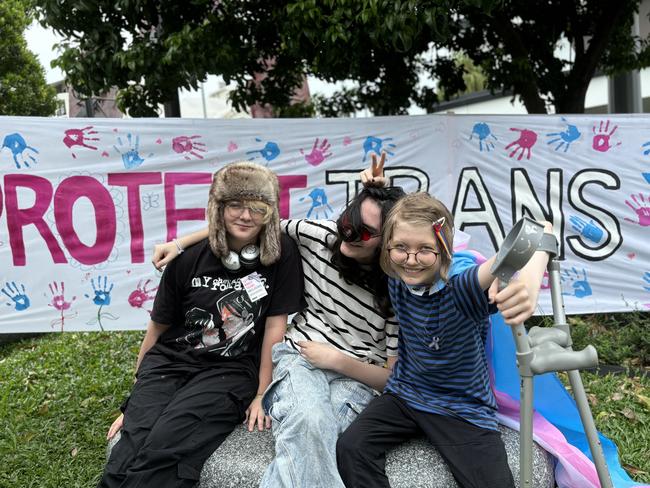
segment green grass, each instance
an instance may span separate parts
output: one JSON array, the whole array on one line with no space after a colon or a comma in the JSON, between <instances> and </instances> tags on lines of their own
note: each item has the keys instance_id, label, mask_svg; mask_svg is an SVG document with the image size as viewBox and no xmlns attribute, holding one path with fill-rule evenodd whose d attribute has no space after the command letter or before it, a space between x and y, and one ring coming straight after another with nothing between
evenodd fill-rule
<instances>
[{"instance_id":1,"label":"green grass","mask_svg":"<svg viewBox=\"0 0 650 488\"><path fill-rule=\"evenodd\" d=\"M112 332L108 333L70 333L45 335L0 347L0 488L33 488L90 487L96 485L105 461L106 431L118 413L118 407L132 386L132 372L143 332ZM636 481L650 483L650 460L646 454L650 441L650 376L598 375L583 372L582 376L598 429L616 442L624 466ZM650 345L648 335L650 314L611 314L591 317L575 317L570 320L576 349L591 341L598 349L602 363L625 364L634 372L647 371L650 361Z\"/></svg>"},{"instance_id":2,"label":"green grass","mask_svg":"<svg viewBox=\"0 0 650 488\"><path fill-rule=\"evenodd\" d=\"M614 441L618 447L622 465L636 481L650 483L650 457L647 453L650 442L650 312L634 312L576 316L570 317L568 321L571 326L571 333L575 349L581 349L588 344L594 345L598 352L600 364L626 366L628 375L611 375L601 376L591 373L582 372L583 381L598 430ZM561 376L566 385L565 378Z\"/></svg>"},{"instance_id":3,"label":"green grass","mask_svg":"<svg viewBox=\"0 0 650 488\"><path fill-rule=\"evenodd\" d=\"M105 460L106 434L108 427L119 413L118 407L132 384L132 373L142 333L138 332L116 333L71 333L43 336L0 347L0 433L0 488L33 488L89 487L97 484Z\"/></svg>"},{"instance_id":4,"label":"green grass","mask_svg":"<svg viewBox=\"0 0 650 488\"><path fill-rule=\"evenodd\" d=\"M598 351L600 363L607 364L624 365L633 371L642 372L650 372L650 313L636 312L625 314L606 314L579 316L571 317L569 322L572 327L572 337L575 344L574 348L581 348L588 344L594 345Z\"/></svg>"},{"instance_id":5,"label":"green grass","mask_svg":"<svg viewBox=\"0 0 650 488\"><path fill-rule=\"evenodd\" d=\"M650 377L630 377L610 374L602 376L592 373L583 372L581 375L583 383L598 430L615 442L618 448L622 466L626 469L632 478L640 482L650 482L650 460L648 456L648 446L650 446ZM567 375L560 372L560 377L564 384L568 386Z\"/></svg>"},{"instance_id":6,"label":"green grass","mask_svg":"<svg viewBox=\"0 0 650 488\"><path fill-rule=\"evenodd\" d=\"M571 316L566 319L571 327L571 334L573 341L573 349L578 350L584 348L588 343L597 348L600 364L609 365L621 365L636 373L650 372L650 312L633 312L631 313L615 313L591 315ZM525 326L530 327L535 325L544 326L552 326L552 317L546 316L537 316L528 320Z\"/></svg>"}]
</instances>

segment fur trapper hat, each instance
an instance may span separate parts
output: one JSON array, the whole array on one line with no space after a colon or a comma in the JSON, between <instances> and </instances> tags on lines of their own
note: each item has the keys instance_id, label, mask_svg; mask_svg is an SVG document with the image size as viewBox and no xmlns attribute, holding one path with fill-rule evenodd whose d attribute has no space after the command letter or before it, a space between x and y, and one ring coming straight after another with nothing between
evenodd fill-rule
<instances>
[{"instance_id":1,"label":"fur trapper hat","mask_svg":"<svg viewBox=\"0 0 650 488\"><path fill-rule=\"evenodd\" d=\"M259 237L260 261L263 265L267 266L277 261L280 256L280 230L278 204L279 200L279 185L277 175L267 168L253 162L244 161L228 164L214 174L207 207L207 213L209 236L209 242L212 252L218 257L226 257L230 251L227 240L224 216L225 202L235 200L259 200L271 206L271 215L267 222L262 229Z\"/></svg>"}]
</instances>

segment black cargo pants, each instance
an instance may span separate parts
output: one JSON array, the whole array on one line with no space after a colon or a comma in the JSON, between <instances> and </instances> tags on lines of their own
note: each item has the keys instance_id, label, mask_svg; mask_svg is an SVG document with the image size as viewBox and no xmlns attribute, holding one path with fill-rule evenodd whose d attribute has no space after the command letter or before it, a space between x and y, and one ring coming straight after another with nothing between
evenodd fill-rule
<instances>
[{"instance_id":1,"label":"black cargo pants","mask_svg":"<svg viewBox=\"0 0 650 488\"><path fill-rule=\"evenodd\" d=\"M180 362L171 362L162 354L150 351L143 360L138 372L138 377L125 409L125 417L120 439L114 446L98 487L106 488L134 488L139 487L172 488L191 488L197 483L203 464L239 423L243 421L246 409L252 400L257 389L257 378L252 378L248 372L218 365L208 367Z\"/></svg>"}]
</instances>

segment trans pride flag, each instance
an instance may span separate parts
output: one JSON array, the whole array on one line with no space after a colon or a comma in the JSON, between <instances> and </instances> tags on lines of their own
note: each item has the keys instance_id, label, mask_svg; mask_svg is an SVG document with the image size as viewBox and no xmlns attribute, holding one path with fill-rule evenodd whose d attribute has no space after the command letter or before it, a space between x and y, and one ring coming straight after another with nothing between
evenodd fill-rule
<instances>
[{"instance_id":1,"label":"trans pride flag","mask_svg":"<svg viewBox=\"0 0 650 488\"><path fill-rule=\"evenodd\" d=\"M560 488L599 488L600 486L595 466L592 461L587 438L584 432L576 404L554 373L549 373L534 377L534 404L535 412L533 422L534 440L555 458L556 462L555 472L556 482ZM494 314L491 320L492 330L490 359L494 376L494 387L499 409L498 418L499 422L515 430L519 430L519 405L520 379L516 365L516 350L510 329L504 322L500 314ZM640 487L650 487L631 480L620 464L615 444L603 435L598 433L613 484L617 488Z\"/></svg>"}]
</instances>

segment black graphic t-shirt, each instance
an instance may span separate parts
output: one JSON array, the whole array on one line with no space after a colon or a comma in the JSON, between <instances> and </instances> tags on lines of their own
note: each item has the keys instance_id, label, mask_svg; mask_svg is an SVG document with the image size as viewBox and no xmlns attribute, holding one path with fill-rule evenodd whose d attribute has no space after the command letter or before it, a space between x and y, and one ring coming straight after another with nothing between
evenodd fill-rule
<instances>
[{"instance_id":1,"label":"black graphic t-shirt","mask_svg":"<svg viewBox=\"0 0 650 488\"><path fill-rule=\"evenodd\" d=\"M203 362L243 362L257 373L266 317L297 312L303 308L303 278L299 255L294 242L282 234L281 248L282 252L279 261L270 266L259 265L256 269L234 272L227 270L212 252L206 239L189 248L165 268L150 316L154 322L171 326L159 339L156 348L185 360Z\"/></svg>"}]
</instances>

